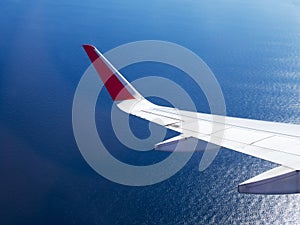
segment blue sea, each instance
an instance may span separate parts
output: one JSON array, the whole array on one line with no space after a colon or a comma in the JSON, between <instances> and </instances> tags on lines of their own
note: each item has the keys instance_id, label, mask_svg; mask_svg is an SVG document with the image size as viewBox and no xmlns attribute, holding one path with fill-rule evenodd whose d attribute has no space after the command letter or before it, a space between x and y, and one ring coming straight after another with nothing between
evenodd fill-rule
<instances>
[{"instance_id":1,"label":"blue sea","mask_svg":"<svg viewBox=\"0 0 300 225\"><path fill-rule=\"evenodd\" d=\"M300 0L255 0L251 1L235 0L191 0L183 1L175 0L129 1L63 0L59 1L47 0L0 0L0 160L0 225L73 224L130 225L157 224L300 224L300 195L269 196L239 194L237 190L238 184L278 165L226 149L221 149L214 162L204 172L199 172L199 162L203 153L197 151L181 171L170 178L158 184L142 187L125 186L109 181L96 173L83 158L76 144L72 127L72 102L77 85L90 63L81 46L85 43L93 44L103 53L128 42L147 40L159 40L172 42L190 49L203 59L213 72L220 84L225 98L227 115L239 117L300 124ZM110 113L112 101L104 88L99 97L96 108L96 121L99 134L116 158L136 165L158 161L167 157L169 153L157 152L134 152L117 141L110 123ZM155 74L169 79L179 84L191 95L199 112L210 112L204 94L192 85L183 72L165 65L154 63L139 63L125 68L121 71L129 81ZM142 139L150 135L147 121L131 117L131 130ZM168 131L166 138L174 136L175 132Z\"/></svg>"}]
</instances>

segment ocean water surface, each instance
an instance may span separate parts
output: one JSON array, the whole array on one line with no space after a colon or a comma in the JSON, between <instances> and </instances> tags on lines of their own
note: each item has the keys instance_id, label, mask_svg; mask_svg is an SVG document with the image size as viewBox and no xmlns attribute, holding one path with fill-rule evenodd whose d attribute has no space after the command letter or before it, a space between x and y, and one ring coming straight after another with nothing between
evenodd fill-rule
<instances>
[{"instance_id":1,"label":"ocean water surface","mask_svg":"<svg viewBox=\"0 0 300 225\"><path fill-rule=\"evenodd\" d=\"M231 116L300 124L300 2L296 0L255 1L228 0L196 1L157 1L122 1L70 0L54 1L46 0L34 1L2 0L0 4L0 48L0 178L0 225L21 224L299 224L300 212L299 195L264 196L239 194L237 190L238 184L278 165L228 150L222 149L210 167L201 173L198 169L202 153L196 153L182 170L168 180L151 186L141 187L123 186L107 180L93 171L82 157L74 139L72 127L72 102L78 82L90 63L80 45L90 42L103 52L128 42L144 40L160 40L173 42L192 50L207 63L220 83L226 101L227 115ZM95 116L99 134L115 157L133 164L148 164L166 158L169 153L153 152L136 153L127 148L117 141L110 123L110 113L112 102L107 92L103 90L98 99ZM143 76L158 75L180 84L192 97L199 111L206 112L210 110L204 95L182 71L160 63L138 63L122 69L122 73L131 82ZM130 118L132 131L142 139L150 135L147 122L137 118ZM175 132L167 132L168 137L174 136ZM157 103L164 103L154 98Z\"/></svg>"}]
</instances>

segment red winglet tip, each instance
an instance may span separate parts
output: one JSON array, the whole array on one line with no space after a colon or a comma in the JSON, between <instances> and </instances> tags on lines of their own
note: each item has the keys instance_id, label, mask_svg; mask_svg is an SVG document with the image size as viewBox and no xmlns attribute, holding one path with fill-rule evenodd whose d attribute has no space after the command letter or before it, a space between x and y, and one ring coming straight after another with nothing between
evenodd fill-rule
<instances>
[{"instance_id":1,"label":"red winglet tip","mask_svg":"<svg viewBox=\"0 0 300 225\"><path fill-rule=\"evenodd\" d=\"M93 45L85 44L83 44L83 47L94 66L99 75L108 91L114 101L119 101L123 100L134 99L134 97L120 80L120 78L115 75L113 69L108 66L104 60L106 60L103 55L98 55L102 53L99 53ZM100 59L97 61L95 60Z\"/></svg>"},{"instance_id":2,"label":"red winglet tip","mask_svg":"<svg viewBox=\"0 0 300 225\"><path fill-rule=\"evenodd\" d=\"M88 44L84 44L82 45L84 49L89 48L95 49L95 46Z\"/></svg>"},{"instance_id":3,"label":"red winglet tip","mask_svg":"<svg viewBox=\"0 0 300 225\"><path fill-rule=\"evenodd\" d=\"M99 57L95 50L96 48L92 45L86 44L84 44L82 45L84 49L89 57L92 63L98 58L99 58Z\"/></svg>"}]
</instances>

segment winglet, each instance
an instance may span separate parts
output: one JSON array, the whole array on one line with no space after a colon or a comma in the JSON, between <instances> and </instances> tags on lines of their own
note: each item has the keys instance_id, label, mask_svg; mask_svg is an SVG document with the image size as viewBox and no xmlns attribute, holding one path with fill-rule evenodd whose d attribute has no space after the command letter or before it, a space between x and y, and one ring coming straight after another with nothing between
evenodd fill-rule
<instances>
[{"instance_id":1,"label":"winglet","mask_svg":"<svg viewBox=\"0 0 300 225\"><path fill-rule=\"evenodd\" d=\"M143 98L135 89L118 71L97 49L97 48L93 46L88 44L84 44L83 47L93 65L104 84L110 95L114 101L119 101L139 98Z\"/></svg>"}]
</instances>

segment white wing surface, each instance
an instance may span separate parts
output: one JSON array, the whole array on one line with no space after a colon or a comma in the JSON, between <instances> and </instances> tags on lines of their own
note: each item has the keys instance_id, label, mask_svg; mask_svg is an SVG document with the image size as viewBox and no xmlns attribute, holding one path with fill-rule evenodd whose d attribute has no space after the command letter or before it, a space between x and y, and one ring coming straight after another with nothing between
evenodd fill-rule
<instances>
[{"instance_id":1,"label":"white wing surface","mask_svg":"<svg viewBox=\"0 0 300 225\"><path fill-rule=\"evenodd\" d=\"M188 149L190 140L198 139L207 142L243 153L276 163L282 166L266 172L240 184L238 188L239 192L243 193L264 194L281 194L300 193L300 125L281 123L214 115L195 112L190 112L156 105L143 98L126 80L108 61L94 46L84 44L84 48L113 99L121 110L125 112L158 124L164 126L169 129L179 132L179 136L157 144L154 149L165 151L171 151L175 148L178 141L184 141L186 148L180 150L187 151L194 149ZM198 145L196 150L202 150L203 146Z\"/></svg>"}]
</instances>

